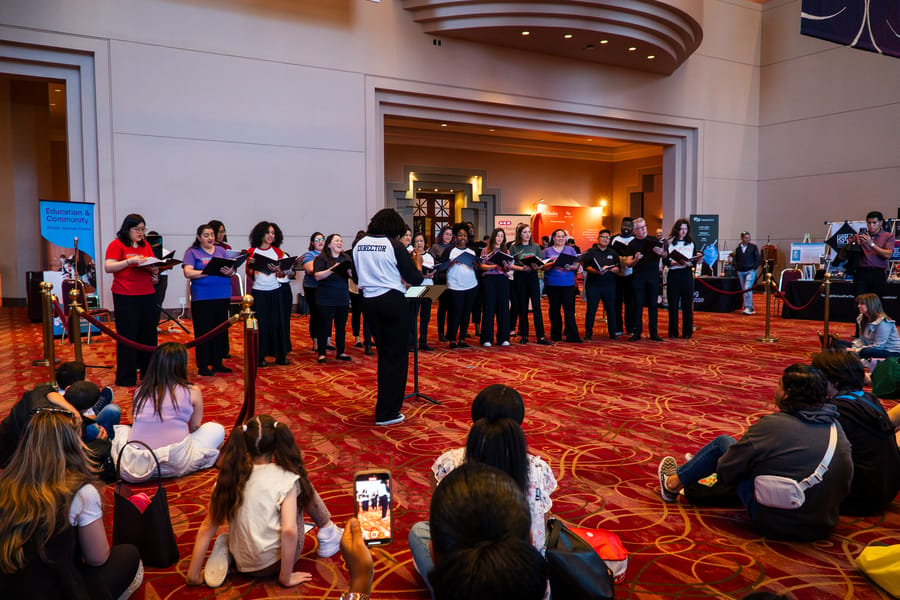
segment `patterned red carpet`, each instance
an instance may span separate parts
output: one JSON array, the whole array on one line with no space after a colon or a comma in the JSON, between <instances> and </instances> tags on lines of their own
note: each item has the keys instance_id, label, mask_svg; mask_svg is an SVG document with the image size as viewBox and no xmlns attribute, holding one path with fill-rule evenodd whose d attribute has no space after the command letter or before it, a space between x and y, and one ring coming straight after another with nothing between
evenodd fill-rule
<instances>
[{"instance_id":1,"label":"patterned red carpet","mask_svg":"<svg viewBox=\"0 0 900 600\"><path fill-rule=\"evenodd\" d=\"M376 360L351 347L352 363L315 364L304 316L293 320L294 349L290 366L262 369L259 374L257 411L290 423L303 451L312 481L341 525L353 512L350 487L354 470L375 467L391 468L395 479L395 541L375 551L374 599L425 599L427 594L412 564L405 539L412 523L428 518L430 464L443 450L463 444L469 425L469 405L476 392L492 382L515 386L526 400L525 430L531 451L547 459L561 485L553 497L553 513L574 524L616 530L631 553L626 581L617 587L617 598L738 598L759 586L803 599L860 599L888 598L856 571L851 560L870 542L900 543L900 510L895 506L883 516L864 519L843 518L831 539L813 544L770 542L752 533L743 509L696 509L684 502L666 506L658 497L656 465L666 453L681 458L722 432L737 436L760 415L773 410L772 396L778 374L787 364L807 360L816 349L816 322L773 319L774 345L755 341L763 335L764 315L697 313L694 339L633 343L603 339L583 343L449 351L430 336L438 352L422 354L421 391L444 404L406 403L406 423L381 429L372 426ZM184 577L195 533L203 517L215 472L209 471L166 483L182 558L172 569L148 569L138 598L338 598L348 577L341 558L317 559L314 534L309 534L298 569L313 572L313 581L293 589L282 589L275 580L257 581L234 575L218 590L185 587ZM41 325L28 323L24 309L0 308L0 363L10 375L0 386L4 414L25 388L47 379L46 369L30 366L41 353ZM232 426L242 399L242 375L239 368L232 375L197 379L204 393L207 418ZM85 348L85 363L112 366L116 346L104 335ZM238 328L232 328L232 366L240 367L243 353ZM111 386L113 370L89 369L89 379ZM118 399L130 419L130 391L120 389ZM72 359L72 347L55 344L62 360ZM184 333L163 333L159 341L188 339ZM660 312L660 332L665 332L665 314ZM111 503L112 488L106 488L104 499Z\"/></svg>"}]
</instances>

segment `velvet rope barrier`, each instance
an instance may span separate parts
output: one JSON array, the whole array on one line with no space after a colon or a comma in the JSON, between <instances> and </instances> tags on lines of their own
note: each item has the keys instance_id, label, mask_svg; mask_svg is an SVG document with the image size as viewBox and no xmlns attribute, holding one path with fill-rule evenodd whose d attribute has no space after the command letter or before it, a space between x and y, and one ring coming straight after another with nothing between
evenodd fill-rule
<instances>
[{"instance_id":1,"label":"velvet rope barrier","mask_svg":"<svg viewBox=\"0 0 900 600\"><path fill-rule=\"evenodd\" d=\"M53 305L53 310L56 316L60 318L62 325L66 332L66 334L71 341L72 337L68 321L61 305L58 300L55 296L51 296Z\"/></svg>"},{"instance_id":2,"label":"velvet rope barrier","mask_svg":"<svg viewBox=\"0 0 900 600\"><path fill-rule=\"evenodd\" d=\"M792 310L797 311L802 311L809 307L819 296L819 294L824 287L824 283L817 288L812 297L808 302L803 305L799 307L793 305L788 301L784 292L777 291L773 295L781 299L786 306Z\"/></svg>"},{"instance_id":3,"label":"velvet rope barrier","mask_svg":"<svg viewBox=\"0 0 900 600\"><path fill-rule=\"evenodd\" d=\"M155 351L157 347L137 343L122 336L83 310L79 308L79 313L90 323L108 335L113 339L137 350L151 352ZM235 315L230 318L205 334L184 344L186 348L191 348L197 345L205 342L220 334L240 319L240 315Z\"/></svg>"},{"instance_id":4,"label":"velvet rope barrier","mask_svg":"<svg viewBox=\"0 0 900 600\"><path fill-rule=\"evenodd\" d=\"M699 277L695 277L695 281L697 281L709 289L717 292L724 295L739 295L766 286L762 283L758 283L748 288L736 291L728 291L717 288L711 285L701 278Z\"/></svg>"},{"instance_id":5,"label":"velvet rope barrier","mask_svg":"<svg viewBox=\"0 0 900 600\"><path fill-rule=\"evenodd\" d=\"M250 294L242 297L242 309L240 316L244 322L244 401L235 422L235 428L241 425L248 419L255 415L256 383L259 355L258 324L250 308L253 302L253 298Z\"/></svg>"}]
</instances>

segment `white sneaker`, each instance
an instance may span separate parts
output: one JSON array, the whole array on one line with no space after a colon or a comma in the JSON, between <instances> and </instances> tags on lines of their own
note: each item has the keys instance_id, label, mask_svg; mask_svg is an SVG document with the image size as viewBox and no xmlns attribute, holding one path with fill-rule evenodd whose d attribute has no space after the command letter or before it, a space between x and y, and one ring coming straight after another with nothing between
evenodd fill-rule
<instances>
[{"instance_id":1,"label":"white sneaker","mask_svg":"<svg viewBox=\"0 0 900 600\"><path fill-rule=\"evenodd\" d=\"M743 308L742 314L746 315L750 315L754 313L749 308L745 308L744 310Z\"/></svg>"},{"instance_id":2,"label":"white sneaker","mask_svg":"<svg viewBox=\"0 0 900 600\"><path fill-rule=\"evenodd\" d=\"M204 579L207 586L211 588L216 588L221 586L227 577L229 560L228 545L228 534L226 533L218 536L215 541L210 555L206 563L204 571Z\"/></svg>"},{"instance_id":3,"label":"white sneaker","mask_svg":"<svg viewBox=\"0 0 900 600\"><path fill-rule=\"evenodd\" d=\"M405 419L405 414L400 414L396 417L388 420L380 421L376 421L376 426L384 426L396 424L403 422Z\"/></svg>"},{"instance_id":4,"label":"white sneaker","mask_svg":"<svg viewBox=\"0 0 900 600\"><path fill-rule=\"evenodd\" d=\"M333 523L325 528L320 528L317 533L318 547L318 556L325 558L331 557L339 551L341 538L344 530Z\"/></svg>"},{"instance_id":5,"label":"white sneaker","mask_svg":"<svg viewBox=\"0 0 900 600\"><path fill-rule=\"evenodd\" d=\"M504 347L506 347L510 346L510 342L509 341L505 341L500 344L500 345Z\"/></svg>"},{"instance_id":6,"label":"white sneaker","mask_svg":"<svg viewBox=\"0 0 900 600\"><path fill-rule=\"evenodd\" d=\"M491 347L492 346L491 342L484 342L482 345L487 348Z\"/></svg>"}]
</instances>

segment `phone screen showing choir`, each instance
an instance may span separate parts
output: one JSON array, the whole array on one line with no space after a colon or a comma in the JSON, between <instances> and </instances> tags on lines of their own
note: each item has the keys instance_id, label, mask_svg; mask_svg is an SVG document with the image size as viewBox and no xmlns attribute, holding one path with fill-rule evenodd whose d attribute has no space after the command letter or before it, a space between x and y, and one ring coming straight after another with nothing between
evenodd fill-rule
<instances>
[{"instance_id":1,"label":"phone screen showing choir","mask_svg":"<svg viewBox=\"0 0 900 600\"><path fill-rule=\"evenodd\" d=\"M392 519L392 495L390 474L386 472L358 474L355 479L355 496L357 517L360 523L363 537L367 545L385 544L391 541L392 535L391 527Z\"/></svg>"}]
</instances>

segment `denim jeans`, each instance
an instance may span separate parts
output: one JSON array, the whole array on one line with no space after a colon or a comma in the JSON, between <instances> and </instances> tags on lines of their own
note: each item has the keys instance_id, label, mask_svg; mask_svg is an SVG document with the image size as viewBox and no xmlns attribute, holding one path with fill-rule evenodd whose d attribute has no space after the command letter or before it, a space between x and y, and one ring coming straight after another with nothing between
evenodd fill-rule
<instances>
[{"instance_id":1,"label":"denim jeans","mask_svg":"<svg viewBox=\"0 0 900 600\"><path fill-rule=\"evenodd\" d=\"M753 310L753 299L752 290L747 289L753 286L756 280L756 269L748 271L739 271L737 273L741 286L741 290L748 290L743 294L743 308Z\"/></svg>"},{"instance_id":2,"label":"denim jeans","mask_svg":"<svg viewBox=\"0 0 900 600\"><path fill-rule=\"evenodd\" d=\"M433 568L433 560L430 545L431 540L430 525L427 521L415 523L410 530L408 539L408 543L415 567L421 575L432 598L434 598L434 592L428 579L429 574Z\"/></svg>"},{"instance_id":3,"label":"denim jeans","mask_svg":"<svg viewBox=\"0 0 900 600\"><path fill-rule=\"evenodd\" d=\"M114 438L114 426L120 424L121 418L121 408L115 404L109 404L102 409L94 418L96 424L89 425L86 429L84 439L85 442L89 442L97 437L100 426L106 430L108 439L111 440Z\"/></svg>"},{"instance_id":4,"label":"denim jeans","mask_svg":"<svg viewBox=\"0 0 900 600\"><path fill-rule=\"evenodd\" d=\"M735 439L726 435L720 435L700 449L689 461L677 468L676 472L683 486L693 484L706 477L716 472L718 460L727 450L730 446L736 443ZM748 510L752 518L754 507L754 483L752 479L737 482L737 493L741 501Z\"/></svg>"}]
</instances>

